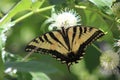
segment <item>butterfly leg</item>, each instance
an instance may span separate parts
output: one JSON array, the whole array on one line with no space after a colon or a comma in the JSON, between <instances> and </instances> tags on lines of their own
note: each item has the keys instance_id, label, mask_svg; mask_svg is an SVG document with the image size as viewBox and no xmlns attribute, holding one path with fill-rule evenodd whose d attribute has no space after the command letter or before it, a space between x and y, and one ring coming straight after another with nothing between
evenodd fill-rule
<instances>
[{"instance_id":1,"label":"butterfly leg","mask_svg":"<svg viewBox=\"0 0 120 80\"><path fill-rule=\"evenodd\" d=\"M70 71L70 66L73 64L71 63L66 63L69 73Z\"/></svg>"}]
</instances>

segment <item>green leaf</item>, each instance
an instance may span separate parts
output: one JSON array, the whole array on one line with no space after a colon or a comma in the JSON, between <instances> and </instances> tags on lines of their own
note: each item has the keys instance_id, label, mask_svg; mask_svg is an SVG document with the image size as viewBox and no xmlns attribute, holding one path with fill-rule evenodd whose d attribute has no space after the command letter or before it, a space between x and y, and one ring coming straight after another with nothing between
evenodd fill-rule
<instances>
[{"instance_id":1,"label":"green leaf","mask_svg":"<svg viewBox=\"0 0 120 80\"><path fill-rule=\"evenodd\" d=\"M106 32L108 33L104 36L104 40L108 41L109 42L113 42L113 35L110 29L111 25L108 25L112 23L109 23L109 24L103 19L102 15L98 14L100 13L96 11L96 12L88 10L84 10L85 14L85 17L87 18L83 19L85 23L85 25L90 26L96 27L102 30L106 33ZM110 21L109 20L109 22L110 22Z\"/></svg>"},{"instance_id":2,"label":"green leaf","mask_svg":"<svg viewBox=\"0 0 120 80\"><path fill-rule=\"evenodd\" d=\"M4 76L4 64L2 58L2 49L0 47L0 80L3 80ZM0 45L1 45L1 44L0 43Z\"/></svg>"},{"instance_id":3,"label":"green leaf","mask_svg":"<svg viewBox=\"0 0 120 80\"><path fill-rule=\"evenodd\" d=\"M4 28L0 28L0 34L1 32L3 29Z\"/></svg>"},{"instance_id":4,"label":"green leaf","mask_svg":"<svg viewBox=\"0 0 120 80\"><path fill-rule=\"evenodd\" d=\"M8 22L0 26L0 31L3 30L4 30L4 32L9 30L11 27L15 25L15 23L13 22Z\"/></svg>"},{"instance_id":5,"label":"green leaf","mask_svg":"<svg viewBox=\"0 0 120 80\"><path fill-rule=\"evenodd\" d=\"M35 0L32 4L32 9L35 10L39 9L41 7L45 0Z\"/></svg>"},{"instance_id":6,"label":"green leaf","mask_svg":"<svg viewBox=\"0 0 120 80\"><path fill-rule=\"evenodd\" d=\"M12 10L9 11L11 12L7 12L9 13L5 15L1 20L1 24L0 25L1 25L9 21L10 21L11 18L18 13L25 10L30 10L30 9L32 2L31 0L24 0L20 1Z\"/></svg>"},{"instance_id":7,"label":"green leaf","mask_svg":"<svg viewBox=\"0 0 120 80\"><path fill-rule=\"evenodd\" d=\"M88 0L91 1L93 3L103 11L109 14L113 14L112 13L111 9L112 3L113 0Z\"/></svg>"},{"instance_id":8,"label":"green leaf","mask_svg":"<svg viewBox=\"0 0 120 80\"><path fill-rule=\"evenodd\" d=\"M37 73L30 72L33 78L31 79L34 80L51 80L46 74L39 72L35 72Z\"/></svg>"},{"instance_id":9,"label":"green leaf","mask_svg":"<svg viewBox=\"0 0 120 80\"><path fill-rule=\"evenodd\" d=\"M0 28L0 80L3 80L4 76L4 65L2 57L2 52L3 50L2 51L3 47L2 49L3 46L1 38L1 32L3 29L4 28Z\"/></svg>"},{"instance_id":10,"label":"green leaf","mask_svg":"<svg viewBox=\"0 0 120 80\"><path fill-rule=\"evenodd\" d=\"M19 18L14 21L16 23L30 16L34 14L34 11L32 11ZM55 6L50 6L46 7L39 9L35 11L37 13L45 11L53 8Z\"/></svg>"},{"instance_id":11,"label":"green leaf","mask_svg":"<svg viewBox=\"0 0 120 80\"><path fill-rule=\"evenodd\" d=\"M88 0L90 1L96 5L96 6L101 7L106 6L111 7L112 5L113 0Z\"/></svg>"},{"instance_id":12,"label":"green leaf","mask_svg":"<svg viewBox=\"0 0 120 80\"><path fill-rule=\"evenodd\" d=\"M62 4L68 2L65 0L48 0L50 4L55 5L57 5Z\"/></svg>"},{"instance_id":13,"label":"green leaf","mask_svg":"<svg viewBox=\"0 0 120 80\"><path fill-rule=\"evenodd\" d=\"M99 63L99 58L101 53L94 47L91 45L87 47L86 51L86 55L84 57L86 67L90 73L94 72L94 70L98 67ZM96 45L94 44L96 47L97 45L96 43ZM92 55L91 56L91 54L92 54Z\"/></svg>"},{"instance_id":14,"label":"green leaf","mask_svg":"<svg viewBox=\"0 0 120 80\"><path fill-rule=\"evenodd\" d=\"M42 62L34 61L30 61L28 62L9 62L5 64L6 69L10 67L14 68L12 69L17 69L18 71L25 72L41 72L50 73L57 72L57 69L53 66Z\"/></svg>"},{"instance_id":15,"label":"green leaf","mask_svg":"<svg viewBox=\"0 0 120 80\"><path fill-rule=\"evenodd\" d=\"M32 75L30 73L26 72L17 72L17 80L32 80ZM9 79L9 78L8 77L8 79ZM11 79L10 78L10 80L11 80Z\"/></svg>"}]
</instances>

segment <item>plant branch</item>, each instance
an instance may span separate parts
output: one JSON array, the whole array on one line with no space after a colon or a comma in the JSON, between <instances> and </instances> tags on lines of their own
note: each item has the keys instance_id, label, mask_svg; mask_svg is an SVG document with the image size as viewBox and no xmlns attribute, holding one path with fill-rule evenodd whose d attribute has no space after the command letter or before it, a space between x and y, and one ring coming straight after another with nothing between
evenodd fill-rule
<instances>
[{"instance_id":1,"label":"plant branch","mask_svg":"<svg viewBox=\"0 0 120 80\"><path fill-rule=\"evenodd\" d=\"M114 20L109 16L98 10L94 9L84 6L75 5L76 8L85 9L95 12L96 12L106 18L112 21Z\"/></svg>"},{"instance_id":2,"label":"plant branch","mask_svg":"<svg viewBox=\"0 0 120 80\"><path fill-rule=\"evenodd\" d=\"M100 53L103 53L96 45L92 44L93 47L97 49Z\"/></svg>"},{"instance_id":3,"label":"plant branch","mask_svg":"<svg viewBox=\"0 0 120 80\"><path fill-rule=\"evenodd\" d=\"M30 12L23 16L13 21L16 23L17 23L26 18L34 14L35 13L37 13L45 11L54 7L55 6L51 6L43 8L42 8L35 11Z\"/></svg>"}]
</instances>

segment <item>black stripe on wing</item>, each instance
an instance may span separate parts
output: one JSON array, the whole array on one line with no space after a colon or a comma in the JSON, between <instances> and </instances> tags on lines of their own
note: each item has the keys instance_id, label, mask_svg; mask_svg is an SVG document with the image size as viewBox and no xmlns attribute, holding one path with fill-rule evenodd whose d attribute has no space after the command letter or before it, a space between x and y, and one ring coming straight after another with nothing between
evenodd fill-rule
<instances>
[{"instance_id":1,"label":"black stripe on wing","mask_svg":"<svg viewBox=\"0 0 120 80\"><path fill-rule=\"evenodd\" d=\"M47 42L51 44L53 43L48 39L47 34L44 34L43 36L46 41ZM52 38L52 37L51 36L51 38Z\"/></svg>"},{"instance_id":2,"label":"black stripe on wing","mask_svg":"<svg viewBox=\"0 0 120 80\"><path fill-rule=\"evenodd\" d=\"M33 42L38 43L39 43L39 41L35 39L34 38Z\"/></svg>"},{"instance_id":3,"label":"black stripe on wing","mask_svg":"<svg viewBox=\"0 0 120 80\"><path fill-rule=\"evenodd\" d=\"M69 35L68 32L69 27L68 29L62 28L61 33L62 36L64 40L66 45L67 45L68 49L69 51L70 49L70 44L68 36Z\"/></svg>"},{"instance_id":4,"label":"black stripe on wing","mask_svg":"<svg viewBox=\"0 0 120 80\"><path fill-rule=\"evenodd\" d=\"M85 40L85 44L88 44L92 42L93 41L94 41L100 37L101 37L105 34L101 31L100 30L96 31L86 42Z\"/></svg>"},{"instance_id":5,"label":"black stripe on wing","mask_svg":"<svg viewBox=\"0 0 120 80\"><path fill-rule=\"evenodd\" d=\"M40 41L44 42L45 41L41 38L43 37L38 37Z\"/></svg>"},{"instance_id":6,"label":"black stripe on wing","mask_svg":"<svg viewBox=\"0 0 120 80\"><path fill-rule=\"evenodd\" d=\"M33 51L34 53L37 47L33 45L27 45L25 49L26 52L32 52Z\"/></svg>"},{"instance_id":7,"label":"black stripe on wing","mask_svg":"<svg viewBox=\"0 0 120 80\"><path fill-rule=\"evenodd\" d=\"M39 48L37 49L35 49L37 50L33 52L40 52L44 53L47 52L47 54L51 54L52 56L58 60L59 60L63 63L67 63L66 64L74 62L77 63L77 60L80 60L80 56L79 58L77 54L76 56L75 54L71 52L69 53L65 53L69 55L67 56L66 56L62 54L55 50L51 50ZM83 52L80 52L81 55Z\"/></svg>"},{"instance_id":8,"label":"black stripe on wing","mask_svg":"<svg viewBox=\"0 0 120 80\"><path fill-rule=\"evenodd\" d=\"M49 32L49 36L54 40L60 44L66 49L67 49L63 43L61 43L63 42L56 37L58 36L55 36L53 32ZM59 31L57 31L58 33L62 35L63 34ZM63 37L63 39L64 39L64 38Z\"/></svg>"},{"instance_id":9,"label":"black stripe on wing","mask_svg":"<svg viewBox=\"0 0 120 80\"><path fill-rule=\"evenodd\" d=\"M82 53L84 53L85 49L87 47L87 45L89 45L90 43L103 36L103 35L106 35L103 32L99 30L95 32L89 39L84 42L83 44L81 44L79 49L77 53L81 53L81 54L77 54L79 58L80 56L83 56L83 54ZM81 52L83 52L81 53ZM92 28L91 28L92 29Z\"/></svg>"},{"instance_id":10,"label":"black stripe on wing","mask_svg":"<svg viewBox=\"0 0 120 80\"><path fill-rule=\"evenodd\" d=\"M77 32L77 27L74 27L73 30L72 41L73 43L76 33L77 33L76 30ZM68 35L69 35L69 34L68 33Z\"/></svg>"},{"instance_id":11,"label":"black stripe on wing","mask_svg":"<svg viewBox=\"0 0 120 80\"><path fill-rule=\"evenodd\" d=\"M82 34L82 27L79 27L79 32L80 30L79 37L80 38Z\"/></svg>"},{"instance_id":12,"label":"black stripe on wing","mask_svg":"<svg viewBox=\"0 0 120 80\"><path fill-rule=\"evenodd\" d=\"M83 27L84 31L83 29L84 32L82 33L86 33L86 32L88 28L89 27Z\"/></svg>"}]
</instances>

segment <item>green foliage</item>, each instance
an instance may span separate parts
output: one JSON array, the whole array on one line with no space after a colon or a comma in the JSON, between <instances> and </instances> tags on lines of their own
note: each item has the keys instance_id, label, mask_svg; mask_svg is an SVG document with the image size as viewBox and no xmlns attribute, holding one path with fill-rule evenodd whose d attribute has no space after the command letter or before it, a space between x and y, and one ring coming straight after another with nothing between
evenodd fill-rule
<instances>
[{"instance_id":1,"label":"green foliage","mask_svg":"<svg viewBox=\"0 0 120 80\"><path fill-rule=\"evenodd\" d=\"M111 8L113 2L112 1L114 0L90 0L86 1L82 0L10 0L0 0L0 17L1 17L0 22L0 80L52 80L98 80L102 79L107 80L112 77L114 80L117 77L112 75L108 76L101 75L98 68L99 64L99 57L101 53L93 47L89 46L87 50L83 60L79 61L79 63L72 66L71 69L71 73L69 73L65 65L59 62L52 58L48 55L33 54L25 60L23 60L25 56L29 54L24 51L24 47L25 47L27 43L37 36L39 36L44 33L48 31L48 26L49 24L45 21L50 18L51 12L53 8L57 10L58 11L62 9L67 7L68 8L76 10L81 17L81 21L83 25L96 27L102 30L107 34L101 39L100 40L108 43L113 46L114 39L119 38L120 31L119 31L117 26L120 25L120 22L117 16L114 15ZM3 35L4 33L7 37L7 41L3 42L1 38L2 33ZM5 71L9 68L12 68L12 70L7 72ZM11 9L8 10L7 7L9 5ZM3 54L4 49L5 47L5 54ZM14 69L18 70L14 73ZM4 5L4 7L2 6L1 5ZM3 31L6 30L5 32Z\"/></svg>"},{"instance_id":2,"label":"green foliage","mask_svg":"<svg viewBox=\"0 0 120 80\"><path fill-rule=\"evenodd\" d=\"M106 0L88 0L90 1L100 8L104 7L105 6L111 8L112 4L112 1L114 0L108 0L110 1Z\"/></svg>"},{"instance_id":3,"label":"green foliage","mask_svg":"<svg viewBox=\"0 0 120 80\"><path fill-rule=\"evenodd\" d=\"M3 80L5 78L3 77L4 75L4 64L2 60L2 56L0 53L0 76L1 74L0 79ZM1 53L1 50L0 52Z\"/></svg>"},{"instance_id":4,"label":"green foliage","mask_svg":"<svg viewBox=\"0 0 120 80\"><path fill-rule=\"evenodd\" d=\"M41 72L50 73L55 72L58 70L56 69L55 68L55 67L51 65L51 66L42 62L36 61L29 61L25 62L10 62L5 64L6 68L7 70L7 68L12 67L14 69L16 69L21 72L30 72L28 71L33 72ZM51 70L51 68L54 68L54 70ZM35 65L36 65L36 66L35 67ZM45 66L46 66L46 67L45 68Z\"/></svg>"},{"instance_id":5,"label":"green foliage","mask_svg":"<svg viewBox=\"0 0 120 80\"><path fill-rule=\"evenodd\" d=\"M40 80L38 79L45 80L51 80L46 74L38 72L39 73L32 73L31 71L31 76L32 74L33 78L32 80Z\"/></svg>"}]
</instances>

